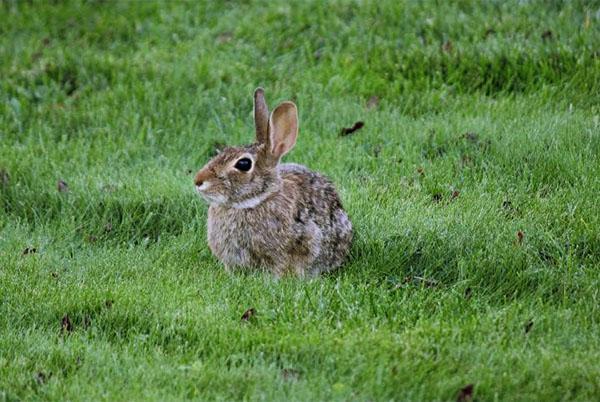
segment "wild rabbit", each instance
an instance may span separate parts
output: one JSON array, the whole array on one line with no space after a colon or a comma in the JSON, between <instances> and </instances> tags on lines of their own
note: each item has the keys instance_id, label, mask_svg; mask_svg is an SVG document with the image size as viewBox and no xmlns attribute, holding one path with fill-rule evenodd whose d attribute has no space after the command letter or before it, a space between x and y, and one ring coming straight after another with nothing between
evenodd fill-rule
<instances>
[{"instance_id":1,"label":"wild rabbit","mask_svg":"<svg viewBox=\"0 0 600 402\"><path fill-rule=\"evenodd\" d=\"M256 143L238 147L227 147L205 165L195 176L196 191L209 203L207 231L209 246L214 255L223 263L227 270L249 268L264 269L278 276L293 274L300 276L314 276L334 269L343 263L349 251L353 235L351 222L343 209L340 199L332 183L325 177L301 165L289 163L280 164L280 159L294 147L298 132L298 117L296 105L288 101L282 103L269 115L262 88L257 88L254 94L254 115L256 134Z\"/></svg>"}]
</instances>

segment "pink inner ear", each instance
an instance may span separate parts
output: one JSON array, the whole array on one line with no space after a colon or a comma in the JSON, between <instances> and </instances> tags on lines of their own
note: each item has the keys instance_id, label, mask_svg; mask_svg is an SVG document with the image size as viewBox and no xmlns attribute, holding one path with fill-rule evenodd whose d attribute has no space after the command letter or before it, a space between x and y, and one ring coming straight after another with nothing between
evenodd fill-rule
<instances>
[{"instance_id":1,"label":"pink inner ear","mask_svg":"<svg viewBox=\"0 0 600 402\"><path fill-rule=\"evenodd\" d=\"M273 151L274 154L279 156L280 155L284 153L286 147L284 143L279 143L281 144L276 145L275 149Z\"/></svg>"},{"instance_id":2,"label":"pink inner ear","mask_svg":"<svg viewBox=\"0 0 600 402\"><path fill-rule=\"evenodd\" d=\"M291 102L283 102L272 112L269 123L270 128L269 130L272 146L271 150L275 157L281 157L292 149L295 144L298 127L296 106Z\"/></svg>"}]
</instances>

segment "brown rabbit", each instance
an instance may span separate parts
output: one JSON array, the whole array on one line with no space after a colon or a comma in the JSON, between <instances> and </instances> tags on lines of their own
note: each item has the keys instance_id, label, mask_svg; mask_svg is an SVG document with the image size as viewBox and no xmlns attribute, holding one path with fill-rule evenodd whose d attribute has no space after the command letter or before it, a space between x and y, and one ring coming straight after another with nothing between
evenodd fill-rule
<instances>
[{"instance_id":1,"label":"brown rabbit","mask_svg":"<svg viewBox=\"0 0 600 402\"><path fill-rule=\"evenodd\" d=\"M204 166L195 176L196 191L210 204L208 215L208 238L210 249L228 270L240 268L263 268L279 276L290 273L302 276L312 276L332 270L343 263L349 251L353 235L351 223L331 182L323 176L297 164L280 164L280 159L295 146L298 130L298 117L296 105L291 102L283 102L269 115L262 88L258 88L254 95L254 115L257 141L252 145L226 148Z\"/></svg>"}]
</instances>

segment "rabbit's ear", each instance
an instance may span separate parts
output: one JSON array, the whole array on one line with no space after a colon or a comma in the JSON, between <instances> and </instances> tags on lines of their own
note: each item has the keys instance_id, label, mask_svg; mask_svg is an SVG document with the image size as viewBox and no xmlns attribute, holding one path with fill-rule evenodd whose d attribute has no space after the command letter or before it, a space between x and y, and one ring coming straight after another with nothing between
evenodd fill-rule
<instances>
[{"instance_id":1,"label":"rabbit's ear","mask_svg":"<svg viewBox=\"0 0 600 402\"><path fill-rule=\"evenodd\" d=\"M295 144L298 132L298 117L296 105L291 102L287 101L282 103L274 109L270 116L269 123L270 148L272 154L277 158L279 158L291 150Z\"/></svg>"},{"instance_id":2,"label":"rabbit's ear","mask_svg":"<svg viewBox=\"0 0 600 402\"><path fill-rule=\"evenodd\" d=\"M268 143L269 139L268 131L269 123L269 119L268 108L264 96L264 90L260 87L255 90L254 95L254 117L256 133L256 143Z\"/></svg>"}]
</instances>

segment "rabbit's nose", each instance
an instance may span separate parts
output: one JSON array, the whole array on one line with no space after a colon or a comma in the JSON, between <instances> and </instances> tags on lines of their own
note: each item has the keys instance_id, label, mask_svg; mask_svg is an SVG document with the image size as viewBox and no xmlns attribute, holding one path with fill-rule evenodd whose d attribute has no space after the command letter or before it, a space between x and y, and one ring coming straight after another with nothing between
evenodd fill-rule
<instances>
[{"instance_id":1,"label":"rabbit's nose","mask_svg":"<svg viewBox=\"0 0 600 402\"><path fill-rule=\"evenodd\" d=\"M195 175L194 182L197 187L202 186L202 184L206 181L207 177L206 171L202 170Z\"/></svg>"},{"instance_id":2,"label":"rabbit's nose","mask_svg":"<svg viewBox=\"0 0 600 402\"><path fill-rule=\"evenodd\" d=\"M209 182L211 178L211 174L209 170L205 169L201 169L196 175L194 179L194 183L195 183L197 189L202 190L206 189L210 183Z\"/></svg>"}]
</instances>

